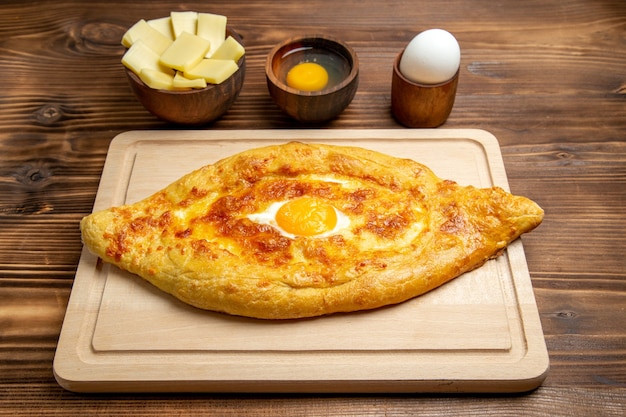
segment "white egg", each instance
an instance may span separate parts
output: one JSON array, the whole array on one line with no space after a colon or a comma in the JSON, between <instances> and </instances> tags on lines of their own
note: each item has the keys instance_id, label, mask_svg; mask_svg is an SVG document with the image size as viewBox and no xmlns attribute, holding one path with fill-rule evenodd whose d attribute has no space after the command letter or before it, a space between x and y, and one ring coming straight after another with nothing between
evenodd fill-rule
<instances>
[{"instance_id":1,"label":"white egg","mask_svg":"<svg viewBox=\"0 0 626 417\"><path fill-rule=\"evenodd\" d=\"M425 84L437 84L450 80L456 73L460 65L460 47L454 36L450 33L442 29L431 29L420 33L411 40L405 49L399 65L400 72L408 79L414 82Z\"/></svg>"},{"instance_id":2,"label":"white egg","mask_svg":"<svg viewBox=\"0 0 626 417\"><path fill-rule=\"evenodd\" d=\"M280 234L291 239L295 239L298 236L284 230L276 221L276 215L278 211L287 201L274 202L264 211L247 215L246 217L252 221L257 223L271 226L279 231ZM309 237L316 238L324 238L336 234L342 230L346 229L350 224L350 218L339 210L333 207L337 216L337 222L335 226L332 230L316 235Z\"/></svg>"}]
</instances>

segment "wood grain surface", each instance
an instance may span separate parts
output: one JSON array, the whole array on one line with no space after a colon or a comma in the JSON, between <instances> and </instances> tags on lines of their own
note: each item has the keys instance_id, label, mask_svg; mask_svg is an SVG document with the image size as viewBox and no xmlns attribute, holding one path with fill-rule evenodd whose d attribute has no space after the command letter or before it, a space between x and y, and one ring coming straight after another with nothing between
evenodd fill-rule
<instances>
[{"instance_id":1,"label":"wood grain surface","mask_svg":"<svg viewBox=\"0 0 626 417\"><path fill-rule=\"evenodd\" d=\"M0 5L0 63L4 75L0 97L0 415L328 415L575 415L622 416L626 405L626 5L623 0L559 0L329 1L288 2L276 1L225 2L109 1L38 1L4 0ZM242 93L229 113L206 129L273 129L306 127L283 115L266 92L264 69L266 53L282 39L305 33L324 33L347 41L360 56L360 87L350 107L338 118L316 129L402 128L390 115L391 62L416 32L442 26L457 36L463 52L456 103L444 128L478 128L488 130L500 140L511 191L533 198L547 211L544 223L523 240L552 366L543 386L528 394L509 396L400 395L396 396L179 395L77 395L63 390L52 378L52 361L81 249L78 222L92 207L109 143L118 133L130 130L178 128L151 117L132 95L120 63L122 33L137 19L163 17L173 10L192 10L222 13L242 36L247 52L247 73Z\"/></svg>"}]
</instances>

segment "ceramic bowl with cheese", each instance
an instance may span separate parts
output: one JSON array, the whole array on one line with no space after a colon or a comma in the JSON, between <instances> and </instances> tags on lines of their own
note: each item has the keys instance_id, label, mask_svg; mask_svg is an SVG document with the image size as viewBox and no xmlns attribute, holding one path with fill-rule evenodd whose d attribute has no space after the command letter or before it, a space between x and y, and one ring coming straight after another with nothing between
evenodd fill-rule
<instances>
[{"instance_id":1,"label":"ceramic bowl with cheese","mask_svg":"<svg viewBox=\"0 0 626 417\"><path fill-rule=\"evenodd\" d=\"M133 92L141 104L152 114L163 120L182 125L201 125L210 123L222 117L231 107L239 95L243 85L245 74L245 52L240 36L226 24L225 17L206 13L178 12L186 18L195 19L194 25L187 28L178 27L178 33L174 32L175 13L170 17L148 21L139 21L127 31L122 42L128 48L122 59L128 81ZM208 18L207 24L213 30L201 30L202 17ZM156 23L165 20L164 26L160 27Z\"/></svg>"},{"instance_id":2,"label":"ceramic bowl with cheese","mask_svg":"<svg viewBox=\"0 0 626 417\"><path fill-rule=\"evenodd\" d=\"M355 96L358 86L359 63L356 53L351 47L341 41L323 36L313 35L289 39L275 46L268 55L266 62L266 75L267 85L270 95L283 112L298 121L308 123L318 123L332 120L345 110Z\"/></svg>"}]
</instances>

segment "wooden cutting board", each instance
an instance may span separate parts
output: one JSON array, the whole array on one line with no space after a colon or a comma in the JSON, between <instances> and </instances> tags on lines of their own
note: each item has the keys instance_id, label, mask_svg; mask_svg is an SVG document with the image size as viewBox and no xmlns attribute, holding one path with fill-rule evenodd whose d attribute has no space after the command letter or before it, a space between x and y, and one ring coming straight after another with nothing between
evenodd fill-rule
<instances>
[{"instance_id":1,"label":"wooden cutting board","mask_svg":"<svg viewBox=\"0 0 626 417\"><path fill-rule=\"evenodd\" d=\"M239 392L516 392L535 389L546 377L549 361L521 241L517 240L498 258L425 295L396 306L365 312L335 315L306 320L268 321L236 317L195 309L154 288L142 279L103 263L85 249L82 253L54 361L55 378L67 390L86 392L152 392L156 391ZM246 149L294 140L359 146L418 161L429 166L440 177L479 187L499 186L509 190L497 139L483 130L318 130L178 131L132 131L121 134L112 141L93 210L138 201L197 168Z\"/></svg>"}]
</instances>

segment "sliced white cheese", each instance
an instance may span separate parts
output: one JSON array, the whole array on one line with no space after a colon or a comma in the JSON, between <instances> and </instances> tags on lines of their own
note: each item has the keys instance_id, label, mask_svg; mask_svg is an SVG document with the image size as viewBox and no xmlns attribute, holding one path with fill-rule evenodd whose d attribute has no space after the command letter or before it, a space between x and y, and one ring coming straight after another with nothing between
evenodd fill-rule
<instances>
[{"instance_id":1,"label":"sliced white cheese","mask_svg":"<svg viewBox=\"0 0 626 417\"><path fill-rule=\"evenodd\" d=\"M206 55L207 58L211 57L214 52L224 41L226 37L226 32L227 18L226 16L209 13L198 13L197 20L197 30L196 34L210 41L211 45L210 49Z\"/></svg>"},{"instance_id":2,"label":"sliced white cheese","mask_svg":"<svg viewBox=\"0 0 626 417\"><path fill-rule=\"evenodd\" d=\"M140 79L149 87L154 89L171 90L173 89L173 76L154 69L145 68L141 70L139 75Z\"/></svg>"},{"instance_id":3,"label":"sliced white cheese","mask_svg":"<svg viewBox=\"0 0 626 417\"><path fill-rule=\"evenodd\" d=\"M132 44L123 56L121 61L123 65L139 76L143 69L150 69L160 71L165 73L174 74L174 70L163 66L160 62L160 56L154 50L149 47L142 41L138 40Z\"/></svg>"},{"instance_id":4,"label":"sliced white cheese","mask_svg":"<svg viewBox=\"0 0 626 417\"><path fill-rule=\"evenodd\" d=\"M198 89L205 88L207 85L205 78L190 79L186 78L179 72L177 72L173 80L173 87L176 89L188 89L193 88Z\"/></svg>"},{"instance_id":5,"label":"sliced white cheese","mask_svg":"<svg viewBox=\"0 0 626 417\"><path fill-rule=\"evenodd\" d=\"M241 57L245 54L245 50L243 46L239 43L230 35L213 54L210 58L217 59L222 59L226 60L229 59L238 62Z\"/></svg>"},{"instance_id":6,"label":"sliced white cheese","mask_svg":"<svg viewBox=\"0 0 626 417\"><path fill-rule=\"evenodd\" d=\"M142 26L146 23L144 19L141 19L131 26L124 34L121 41L122 45L128 48L139 38L138 34L142 31Z\"/></svg>"},{"instance_id":7,"label":"sliced white cheese","mask_svg":"<svg viewBox=\"0 0 626 417\"><path fill-rule=\"evenodd\" d=\"M198 13L191 11L184 11L180 12L172 11L170 14L173 31L175 38L179 37L181 33L186 32L192 34L197 34L197 21Z\"/></svg>"},{"instance_id":8,"label":"sliced white cheese","mask_svg":"<svg viewBox=\"0 0 626 417\"><path fill-rule=\"evenodd\" d=\"M149 25L164 35L169 39L173 41L175 39L170 16L165 17L153 19L146 21Z\"/></svg>"},{"instance_id":9,"label":"sliced white cheese","mask_svg":"<svg viewBox=\"0 0 626 417\"><path fill-rule=\"evenodd\" d=\"M212 58L208 59L204 59L197 65L184 72L184 77L191 79L201 78L205 79L207 83L216 84L220 84L228 78L238 70L237 64L231 60L222 60Z\"/></svg>"},{"instance_id":10,"label":"sliced white cheese","mask_svg":"<svg viewBox=\"0 0 626 417\"><path fill-rule=\"evenodd\" d=\"M136 42L140 40L144 42L144 44L154 50L158 54L160 54L171 45L172 40L161 33L150 25L143 19L141 19L132 26L124 35L122 39L122 44L128 48Z\"/></svg>"},{"instance_id":11,"label":"sliced white cheese","mask_svg":"<svg viewBox=\"0 0 626 417\"><path fill-rule=\"evenodd\" d=\"M182 32L171 45L169 48L165 50L161 56L160 61L163 65L182 71L185 71L197 65L204 57L210 46L209 41L198 36L187 32Z\"/></svg>"}]
</instances>

